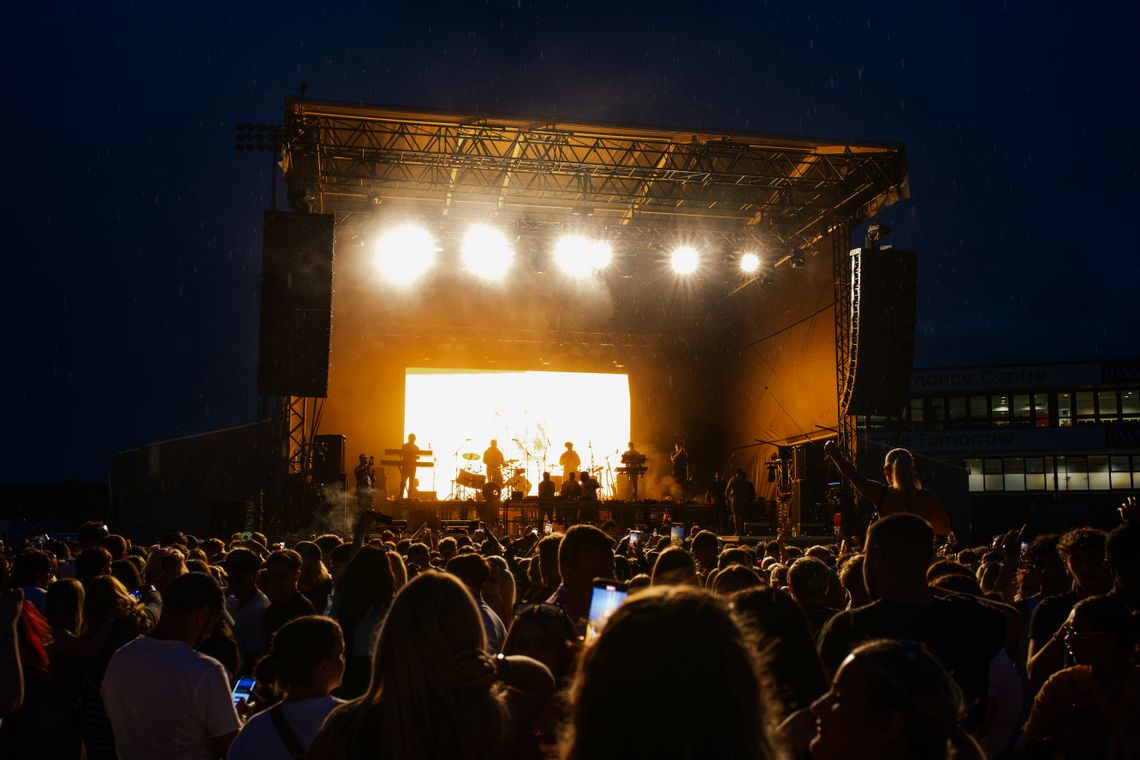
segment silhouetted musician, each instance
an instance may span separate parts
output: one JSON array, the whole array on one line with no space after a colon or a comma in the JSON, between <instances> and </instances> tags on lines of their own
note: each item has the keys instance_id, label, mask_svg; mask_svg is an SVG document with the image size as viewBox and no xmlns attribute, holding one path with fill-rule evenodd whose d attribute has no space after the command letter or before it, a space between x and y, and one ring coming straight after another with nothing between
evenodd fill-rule
<instances>
[{"instance_id":1,"label":"silhouetted musician","mask_svg":"<svg viewBox=\"0 0 1140 760\"><path fill-rule=\"evenodd\" d=\"M416 444L416 438L415 434L409 434L407 442L401 448L401 458L400 471L401 481L397 499L405 498L405 488L407 489L406 498L411 499L415 491L415 476L420 450Z\"/></svg>"},{"instance_id":2,"label":"silhouetted musician","mask_svg":"<svg viewBox=\"0 0 1140 760\"><path fill-rule=\"evenodd\" d=\"M495 483L501 487L504 482L502 468L505 461L504 455L497 446L497 441L492 439L489 446L483 453L482 461L486 468L487 477L488 481Z\"/></svg>"},{"instance_id":3,"label":"silhouetted musician","mask_svg":"<svg viewBox=\"0 0 1140 760\"><path fill-rule=\"evenodd\" d=\"M627 476L631 486L631 500L638 500L638 486L639 478L647 472L647 456L635 450L634 442L630 441L628 450L622 454L621 461L623 466L618 468L618 472Z\"/></svg>"}]
</instances>

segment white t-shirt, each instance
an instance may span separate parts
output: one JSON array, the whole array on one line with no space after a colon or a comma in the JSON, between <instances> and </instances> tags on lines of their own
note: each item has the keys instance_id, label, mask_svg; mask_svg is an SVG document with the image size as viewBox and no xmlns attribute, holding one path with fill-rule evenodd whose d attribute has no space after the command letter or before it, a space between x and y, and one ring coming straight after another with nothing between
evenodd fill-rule
<instances>
[{"instance_id":1,"label":"white t-shirt","mask_svg":"<svg viewBox=\"0 0 1140 760\"><path fill-rule=\"evenodd\" d=\"M167 760L215 760L209 740L236 732L240 727L224 668L218 661L197 652L184 642L140 637L118 649L110 660L102 685L103 702L114 732L116 753L121 760L163 758Z\"/></svg>"},{"instance_id":2,"label":"white t-shirt","mask_svg":"<svg viewBox=\"0 0 1140 760\"><path fill-rule=\"evenodd\" d=\"M264 653L267 646L265 624L265 611L270 605L270 600L263 592L257 591L256 595L242 606L237 596L229 596L226 601L226 608L234 622L234 635L239 651L243 655Z\"/></svg>"},{"instance_id":3,"label":"white t-shirt","mask_svg":"<svg viewBox=\"0 0 1140 760\"><path fill-rule=\"evenodd\" d=\"M292 756L279 736L268 710L253 717L242 729L229 749L227 760L292 760ZM283 703L281 708L285 718L297 738L306 749L310 747L328 714L343 701L331 696L326 696Z\"/></svg>"}]
</instances>

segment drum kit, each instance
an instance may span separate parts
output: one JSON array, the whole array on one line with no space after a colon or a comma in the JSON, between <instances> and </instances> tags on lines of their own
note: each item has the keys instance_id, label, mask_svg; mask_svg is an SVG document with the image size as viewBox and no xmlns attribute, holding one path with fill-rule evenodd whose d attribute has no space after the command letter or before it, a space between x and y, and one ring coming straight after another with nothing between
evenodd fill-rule
<instances>
[{"instance_id":1,"label":"drum kit","mask_svg":"<svg viewBox=\"0 0 1140 760\"><path fill-rule=\"evenodd\" d=\"M461 498L481 498L486 501L500 501L504 492L520 491L525 495L531 491L532 484L526 477L526 468L520 465L519 460L505 460L504 466L498 475L488 478L479 462L481 456L474 452L465 452L460 456L464 462L454 481L459 490L456 495ZM510 476L504 479L503 474L508 472Z\"/></svg>"}]
</instances>

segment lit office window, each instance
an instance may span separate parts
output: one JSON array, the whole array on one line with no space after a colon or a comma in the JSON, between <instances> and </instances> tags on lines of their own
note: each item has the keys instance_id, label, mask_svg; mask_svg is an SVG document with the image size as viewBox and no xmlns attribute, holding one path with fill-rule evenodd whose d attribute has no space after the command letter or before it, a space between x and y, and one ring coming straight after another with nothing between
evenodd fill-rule
<instances>
[{"instance_id":1,"label":"lit office window","mask_svg":"<svg viewBox=\"0 0 1140 760\"><path fill-rule=\"evenodd\" d=\"M946 400L942 397L935 397L930 399L930 405L932 420L936 423L941 423L947 421Z\"/></svg>"},{"instance_id":2,"label":"lit office window","mask_svg":"<svg viewBox=\"0 0 1140 760\"><path fill-rule=\"evenodd\" d=\"M1076 394L1076 410L1077 424L1094 424L1096 420L1093 391L1078 391Z\"/></svg>"},{"instance_id":3,"label":"lit office window","mask_svg":"<svg viewBox=\"0 0 1140 760\"><path fill-rule=\"evenodd\" d=\"M1132 479L1135 487L1140 488L1140 454L1132 456Z\"/></svg>"},{"instance_id":4,"label":"lit office window","mask_svg":"<svg viewBox=\"0 0 1140 760\"><path fill-rule=\"evenodd\" d=\"M984 484L982 458L968 458L964 460L964 464L968 472L968 487L971 492L980 492L984 490Z\"/></svg>"},{"instance_id":5,"label":"lit office window","mask_svg":"<svg viewBox=\"0 0 1140 760\"><path fill-rule=\"evenodd\" d=\"M961 426L967 418L967 398L959 396L958 397L948 397L949 419L953 426Z\"/></svg>"},{"instance_id":6,"label":"lit office window","mask_svg":"<svg viewBox=\"0 0 1140 760\"><path fill-rule=\"evenodd\" d=\"M1029 394L1016 394L1012 396L1012 411L1015 425L1029 425L1033 417L1033 410L1030 401L1031 398Z\"/></svg>"},{"instance_id":7,"label":"lit office window","mask_svg":"<svg viewBox=\"0 0 1140 760\"><path fill-rule=\"evenodd\" d=\"M1098 419L1102 422L1112 423L1117 421L1118 409L1117 395L1115 390L1098 391Z\"/></svg>"},{"instance_id":8,"label":"lit office window","mask_svg":"<svg viewBox=\"0 0 1140 760\"><path fill-rule=\"evenodd\" d=\"M969 399L970 420L986 420L988 417L988 400L986 396L971 396Z\"/></svg>"},{"instance_id":9,"label":"lit office window","mask_svg":"<svg viewBox=\"0 0 1140 760\"><path fill-rule=\"evenodd\" d=\"M1121 409L1123 421L1130 422L1140 421L1140 390L1136 389L1126 389L1121 392Z\"/></svg>"},{"instance_id":10,"label":"lit office window","mask_svg":"<svg viewBox=\"0 0 1140 760\"><path fill-rule=\"evenodd\" d=\"M1088 464L1085 457L1070 457L1058 457L1058 474L1060 481L1060 490L1077 491L1087 491L1089 487Z\"/></svg>"},{"instance_id":11,"label":"lit office window","mask_svg":"<svg viewBox=\"0 0 1140 760\"><path fill-rule=\"evenodd\" d=\"M1088 460L1089 490L1110 490L1110 477L1108 455L1089 455Z\"/></svg>"},{"instance_id":12,"label":"lit office window","mask_svg":"<svg viewBox=\"0 0 1140 760\"><path fill-rule=\"evenodd\" d=\"M910 418L912 423L920 423L924 422L924 400L921 398L910 398Z\"/></svg>"},{"instance_id":13,"label":"lit office window","mask_svg":"<svg viewBox=\"0 0 1140 760\"><path fill-rule=\"evenodd\" d=\"M1036 427L1050 427L1050 420L1048 394L1032 394L1033 405Z\"/></svg>"},{"instance_id":14,"label":"lit office window","mask_svg":"<svg viewBox=\"0 0 1140 760\"><path fill-rule=\"evenodd\" d=\"M1132 480L1130 468L1130 457L1126 455L1115 455L1110 457L1110 482L1112 489L1130 489L1132 486Z\"/></svg>"},{"instance_id":15,"label":"lit office window","mask_svg":"<svg viewBox=\"0 0 1140 760\"><path fill-rule=\"evenodd\" d=\"M1072 417L1071 413L1072 407L1070 392L1057 393L1058 419L1058 425L1061 427L1068 427L1072 425Z\"/></svg>"},{"instance_id":16,"label":"lit office window","mask_svg":"<svg viewBox=\"0 0 1140 760\"><path fill-rule=\"evenodd\" d=\"M1035 491L1040 491L1047 490L1048 486L1047 482L1051 477L1047 478L1043 457L1028 457L1024 459L1025 465L1025 486L1026 490Z\"/></svg>"},{"instance_id":17,"label":"lit office window","mask_svg":"<svg viewBox=\"0 0 1140 760\"><path fill-rule=\"evenodd\" d=\"M984 460L984 491L1002 491L1004 487L1004 482L1002 472L1002 459L990 459L988 458Z\"/></svg>"},{"instance_id":18,"label":"lit office window","mask_svg":"<svg viewBox=\"0 0 1140 760\"><path fill-rule=\"evenodd\" d=\"M1004 459L1004 489L1007 491L1022 491L1026 490L1025 468L1025 462L1023 458L1012 457Z\"/></svg>"},{"instance_id":19,"label":"lit office window","mask_svg":"<svg viewBox=\"0 0 1140 760\"><path fill-rule=\"evenodd\" d=\"M990 415L994 425L1000 427L1009 425L1011 415L1010 402L1010 397L1006 395L998 395L996 394L990 397Z\"/></svg>"}]
</instances>

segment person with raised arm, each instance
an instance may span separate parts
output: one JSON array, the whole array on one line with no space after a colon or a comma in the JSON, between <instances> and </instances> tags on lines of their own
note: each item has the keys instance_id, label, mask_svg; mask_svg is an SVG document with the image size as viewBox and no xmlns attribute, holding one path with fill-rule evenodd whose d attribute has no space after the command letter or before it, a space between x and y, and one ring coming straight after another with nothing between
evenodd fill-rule
<instances>
[{"instance_id":1,"label":"person with raised arm","mask_svg":"<svg viewBox=\"0 0 1140 760\"><path fill-rule=\"evenodd\" d=\"M942 504L936 495L923 489L917 475L913 455L906 449L896 448L889 451L885 458L883 471L887 484L868 479L859 472L855 465L845 458L834 440L829 440L824 445L824 454L834 461L840 472L852 485L861 496L874 504L879 517L904 512L916 514L925 519L932 527L938 536L943 537L950 533L950 523Z\"/></svg>"}]
</instances>

